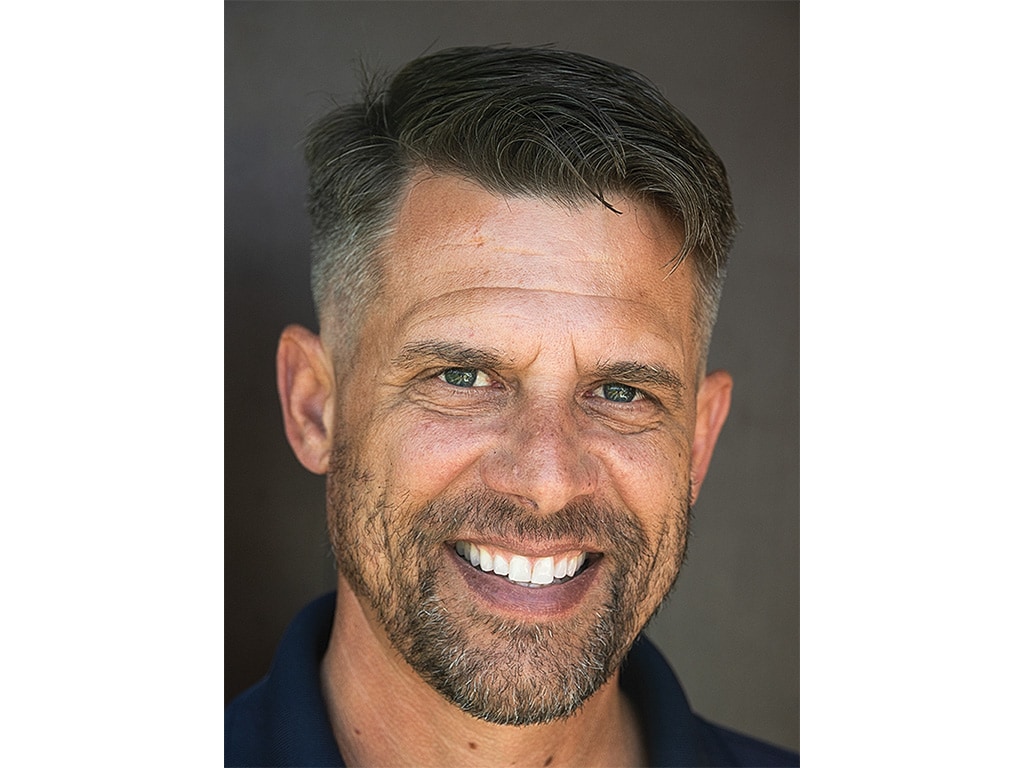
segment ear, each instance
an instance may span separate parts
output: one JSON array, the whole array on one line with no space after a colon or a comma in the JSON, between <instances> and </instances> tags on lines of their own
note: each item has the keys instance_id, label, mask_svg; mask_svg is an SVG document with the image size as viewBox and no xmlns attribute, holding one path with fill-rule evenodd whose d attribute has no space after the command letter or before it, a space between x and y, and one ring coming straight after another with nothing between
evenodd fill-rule
<instances>
[{"instance_id":1,"label":"ear","mask_svg":"<svg viewBox=\"0 0 1024 768\"><path fill-rule=\"evenodd\" d=\"M691 458L690 474L691 478L691 504L696 502L701 485L707 473L712 455L717 439L726 419L731 401L731 393L733 385L732 377L726 371L714 371L705 377L699 388L697 396L697 414Z\"/></svg>"},{"instance_id":2,"label":"ear","mask_svg":"<svg viewBox=\"0 0 1024 768\"><path fill-rule=\"evenodd\" d=\"M282 332L277 353L277 383L287 437L298 460L312 472L323 475L327 469L332 445L333 405L333 375L330 363L319 336L300 326L290 325Z\"/></svg>"}]
</instances>

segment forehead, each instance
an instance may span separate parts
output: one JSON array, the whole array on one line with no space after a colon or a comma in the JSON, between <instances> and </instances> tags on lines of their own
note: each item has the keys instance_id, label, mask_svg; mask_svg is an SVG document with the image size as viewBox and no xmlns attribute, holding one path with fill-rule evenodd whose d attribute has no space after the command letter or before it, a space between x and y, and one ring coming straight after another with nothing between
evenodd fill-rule
<instances>
[{"instance_id":1,"label":"forehead","mask_svg":"<svg viewBox=\"0 0 1024 768\"><path fill-rule=\"evenodd\" d=\"M481 289L513 289L578 296L607 297L673 313L691 302L691 268L687 262L672 271L683 234L652 207L623 197L610 199L619 214L594 201L570 207L548 199L494 194L467 180L452 176L421 173L408 184L396 217L394 230L384 246L382 300L385 305L402 304L409 307L444 296Z\"/></svg>"}]
</instances>

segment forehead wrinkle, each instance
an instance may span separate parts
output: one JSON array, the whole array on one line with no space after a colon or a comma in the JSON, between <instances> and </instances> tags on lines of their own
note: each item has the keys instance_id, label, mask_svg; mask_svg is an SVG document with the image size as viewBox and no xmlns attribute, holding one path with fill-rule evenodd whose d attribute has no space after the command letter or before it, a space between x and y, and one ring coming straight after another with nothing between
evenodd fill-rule
<instances>
[{"instance_id":1,"label":"forehead wrinkle","mask_svg":"<svg viewBox=\"0 0 1024 768\"><path fill-rule=\"evenodd\" d=\"M641 297L629 298L604 294L564 290L546 286L496 285L488 285L455 289L444 293L426 296L413 304L404 314L406 320L416 325L427 319L438 319L453 314L461 314L476 309L478 305L486 301L485 294L505 292L531 294L545 294L550 302L562 297L570 299L594 299L604 302L613 302L639 308L648 314L654 308ZM415 317L423 312L426 317ZM667 318L663 318L668 326Z\"/></svg>"}]
</instances>

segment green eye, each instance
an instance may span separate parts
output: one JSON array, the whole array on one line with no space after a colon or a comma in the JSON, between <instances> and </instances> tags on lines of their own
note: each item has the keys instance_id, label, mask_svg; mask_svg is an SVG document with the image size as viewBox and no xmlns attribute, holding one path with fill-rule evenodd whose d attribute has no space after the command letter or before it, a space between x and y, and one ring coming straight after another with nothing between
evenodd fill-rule
<instances>
[{"instance_id":1,"label":"green eye","mask_svg":"<svg viewBox=\"0 0 1024 768\"><path fill-rule=\"evenodd\" d=\"M614 383L602 385L601 392L604 398L613 402L629 403L636 399L639 394L635 388L626 385Z\"/></svg>"},{"instance_id":2,"label":"green eye","mask_svg":"<svg viewBox=\"0 0 1024 768\"><path fill-rule=\"evenodd\" d=\"M480 375L479 371L475 369L457 368L450 368L443 371L441 375L442 379L448 384L459 387L471 387L475 386Z\"/></svg>"}]
</instances>

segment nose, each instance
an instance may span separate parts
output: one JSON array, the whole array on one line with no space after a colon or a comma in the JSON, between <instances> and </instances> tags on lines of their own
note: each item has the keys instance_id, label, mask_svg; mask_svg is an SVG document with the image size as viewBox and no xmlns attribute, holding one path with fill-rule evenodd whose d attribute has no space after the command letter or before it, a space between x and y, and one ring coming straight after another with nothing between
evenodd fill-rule
<instances>
[{"instance_id":1,"label":"nose","mask_svg":"<svg viewBox=\"0 0 1024 768\"><path fill-rule=\"evenodd\" d=\"M578 415L571 405L560 406L554 403L540 403L517 409L503 433L499 445L482 460L483 481L490 488L503 494L516 497L542 515L556 512L578 497L593 494L597 487L598 465L596 457L588 451Z\"/></svg>"}]
</instances>

